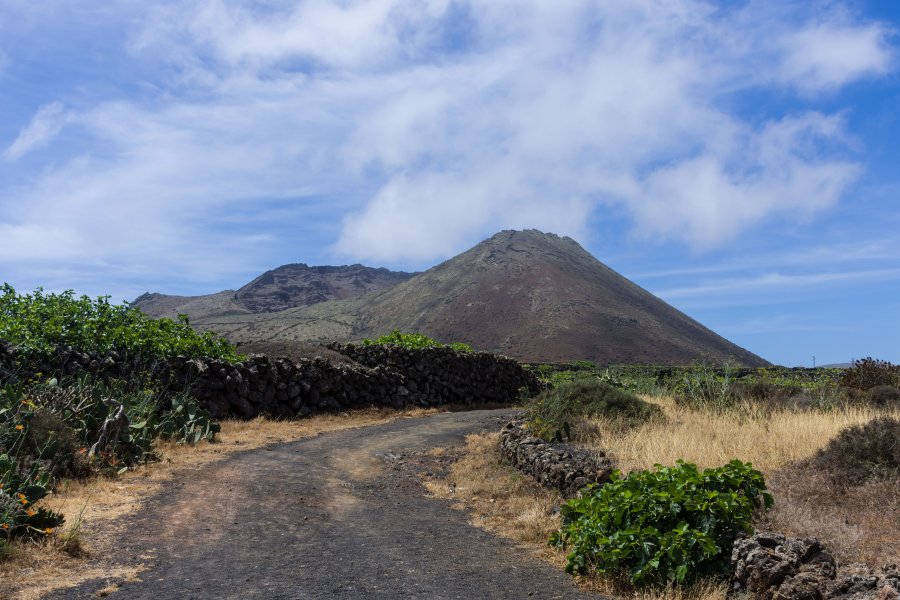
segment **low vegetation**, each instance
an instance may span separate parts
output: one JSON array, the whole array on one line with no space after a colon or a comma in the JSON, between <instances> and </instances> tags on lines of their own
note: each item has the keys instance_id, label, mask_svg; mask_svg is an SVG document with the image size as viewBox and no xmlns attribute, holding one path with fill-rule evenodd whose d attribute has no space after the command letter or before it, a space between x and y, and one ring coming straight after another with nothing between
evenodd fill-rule
<instances>
[{"instance_id":1,"label":"low vegetation","mask_svg":"<svg viewBox=\"0 0 900 600\"><path fill-rule=\"evenodd\" d=\"M657 466L652 470L636 470L623 477L615 471L610 482L600 487L592 486L562 506L563 527L550 539L552 544L569 549L566 571L583 575L592 571L617 577L626 576L635 584L689 583L701 577L727 577L730 567L730 548L739 533L753 533L751 521L755 508L772 506L772 497L766 490L762 474L750 465L734 460L722 467L699 471L695 464L679 461L672 467Z\"/></svg>"},{"instance_id":2,"label":"low vegetation","mask_svg":"<svg viewBox=\"0 0 900 600\"><path fill-rule=\"evenodd\" d=\"M23 382L14 374L0 386L0 552L15 538L44 538L54 535L66 519L62 513L39 505L63 478L82 479L98 475L113 476L133 466L157 459L156 440L173 440L183 444L213 439L219 427L188 393L168 394L143 377L104 381L87 376L54 378L51 373ZM19 295L9 285L0 288L0 340L15 343L20 361L50 362L58 349L67 346L98 354L114 352L150 359L182 354L187 356L210 355L233 360L237 355L232 346L209 335L198 335L185 323L149 319L133 308L111 305L106 298L75 298L73 293L45 294L40 290L28 295Z\"/></svg>"},{"instance_id":3,"label":"low vegetation","mask_svg":"<svg viewBox=\"0 0 900 600\"><path fill-rule=\"evenodd\" d=\"M169 319L152 319L137 309L124 305L110 304L108 296L92 299L87 296L76 297L71 290L59 294L45 293L40 288L31 294L19 294L8 283L0 286L0 339L14 344L23 352L50 357L61 347L73 347L82 352L102 354L113 352L148 359L179 355L191 357L204 356L229 360L238 359L235 348L226 341L208 333L200 334L191 329L185 316L176 322Z\"/></svg>"},{"instance_id":4,"label":"low vegetation","mask_svg":"<svg viewBox=\"0 0 900 600\"><path fill-rule=\"evenodd\" d=\"M390 333L382 336L374 340L367 339L363 339L361 343L365 346L374 345L393 345L410 349L434 348L441 347L448 347L459 352L471 353L473 350L470 345L460 342L456 342L448 344L444 344L422 334L412 333L403 333L396 329Z\"/></svg>"},{"instance_id":5,"label":"low vegetation","mask_svg":"<svg viewBox=\"0 0 900 600\"><path fill-rule=\"evenodd\" d=\"M529 427L536 436L553 441L562 441L585 436L584 423L587 418L602 418L620 428L630 428L655 419L663 419L663 414L658 406L644 401L629 392L597 379L578 379L565 382L543 392L525 403L528 414Z\"/></svg>"},{"instance_id":6,"label":"low vegetation","mask_svg":"<svg viewBox=\"0 0 900 600\"><path fill-rule=\"evenodd\" d=\"M862 562L875 566L900 561L900 453L900 407L896 365L866 358L845 369L743 369L727 364L716 367L704 364L681 368L623 367L599 368L585 361L564 366L541 365L534 368L554 389L527 403L531 430L545 437L600 450L614 459L621 471L610 485L586 492L562 508L564 522L551 539L568 550L567 567L571 572L606 578L605 589L639 597L671 597L688 580L717 591L708 597L724 597L724 590L710 576L725 575L731 534L756 528L774 529L795 537L818 537L843 563ZM692 484L674 485L677 476L691 480L739 466L754 478L754 487L740 486L736 496L709 498L705 504L682 491L699 489ZM629 421L602 403L597 410L583 410L588 389L606 398L610 388L650 405L661 414ZM725 524L726 534L718 544L696 536L695 522L682 511L701 507L705 525L716 522L717 501L737 503L723 511L740 517L742 522ZM769 504L770 494L775 500L769 511L757 510ZM623 579L638 587L623 591ZM649 596L640 589L651 583Z\"/></svg>"},{"instance_id":7,"label":"low vegetation","mask_svg":"<svg viewBox=\"0 0 900 600\"><path fill-rule=\"evenodd\" d=\"M53 380L28 384L8 385L0 389L0 534L0 544L17 537L40 537L52 535L65 519L62 514L36 506L37 502L47 496L60 478L84 478L95 475L113 476L132 466L157 459L154 444L157 439L191 443L213 439L219 428L189 395L179 394L162 406L158 395L149 390L130 391L86 378L60 384Z\"/></svg>"}]
</instances>

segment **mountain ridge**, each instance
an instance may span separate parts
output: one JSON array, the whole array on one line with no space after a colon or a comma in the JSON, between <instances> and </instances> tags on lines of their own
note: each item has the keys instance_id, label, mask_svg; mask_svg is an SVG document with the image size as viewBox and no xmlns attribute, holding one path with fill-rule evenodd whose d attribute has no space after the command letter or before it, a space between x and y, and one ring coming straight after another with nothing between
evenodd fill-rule
<instances>
[{"instance_id":1,"label":"mountain ridge","mask_svg":"<svg viewBox=\"0 0 900 600\"><path fill-rule=\"evenodd\" d=\"M337 266L310 266L304 263L290 263L266 271L236 290L224 290L216 293L196 296L182 296L153 293L148 292L135 299L131 305L154 317L176 318L180 314L188 314L192 321L225 315L275 312L333 300L343 299L388 288L414 275L414 273L397 272L382 268L367 267L360 264Z\"/></svg>"},{"instance_id":2,"label":"mountain ridge","mask_svg":"<svg viewBox=\"0 0 900 600\"><path fill-rule=\"evenodd\" d=\"M583 358L600 364L627 363L686 364L700 359L720 363L730 358L745 366L765 366L767 361L730 342L601 263L574 240L533 230L521 231L506 230L499 233L455 257L388 287L363 294L288 308L278 312L222 313L191 320L199 329L215 331L237 342L262 340L318 342L350 341L379 336L395 328L422 333L443 341L463 341L480 350L496 352L532 362L564 362Z\"/></svg>"}]
</instances>

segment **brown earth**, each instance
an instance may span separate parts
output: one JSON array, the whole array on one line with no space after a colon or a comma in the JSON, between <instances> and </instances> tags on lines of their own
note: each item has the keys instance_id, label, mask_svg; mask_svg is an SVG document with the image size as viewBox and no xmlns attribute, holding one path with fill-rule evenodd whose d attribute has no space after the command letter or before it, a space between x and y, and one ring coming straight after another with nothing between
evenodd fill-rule
<instances>
[{"instance_id":1,"label":"brown earth","mask_svg":"<svg viewBox=\"0 0 900 600\"><path fill-rule=\"evenodd\" d=\"M386 290L346 300L325 302L279 312L211 317L194 320L199 329L215 331L237 341L263 340L348 341L377 337L399 327L402 331L423 333L444 342L463 341L480 350L495 352L530 362L563 362L582 359L602 364L615 363L685 364L698 360L721 362L732 356L739 365L762 366L768 362L730 342L602 264L572 239L533 231L503 231L462 254Z\"/></svg>"},{"instance_id":2,"label":"brown earth","mask_svg":"<svg viewBox=\"0 0 900 600\"><path fill-rule=\"evenodd\" d=\"M115 595L124 598L449 598L598 598L602 596L577 590L568 575L544 562L532 552L468 524L465 514L451 509L448 501L426 497L419 477L442 465L420 460L423 452L433 447L461 444L467 434L484 430L497 431L511 410L439 414L333 433L237 454L197 470L178 473L128 523L115 556L98 559L112 569L133 566L138 575L120 579L103 577L54 594L48 598L87 598L105 590L119 589Z\"/></svg>"}]
</instances>

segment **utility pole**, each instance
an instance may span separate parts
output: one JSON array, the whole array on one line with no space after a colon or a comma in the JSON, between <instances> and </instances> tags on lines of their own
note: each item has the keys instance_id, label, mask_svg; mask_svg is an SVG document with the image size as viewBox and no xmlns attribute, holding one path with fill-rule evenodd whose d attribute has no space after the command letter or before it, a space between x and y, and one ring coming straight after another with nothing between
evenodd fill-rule
<instances>
[{"instance_id":1,"label":"utility pole","mask_svg":"<svg viewBox=\"0 0 900 600\"><path fill-rule=\"evenodd\" d=\"M814 354L812 357L812 361L813 369L817 368L816 367L816 358Z\"/></svg>"}]
</instances>

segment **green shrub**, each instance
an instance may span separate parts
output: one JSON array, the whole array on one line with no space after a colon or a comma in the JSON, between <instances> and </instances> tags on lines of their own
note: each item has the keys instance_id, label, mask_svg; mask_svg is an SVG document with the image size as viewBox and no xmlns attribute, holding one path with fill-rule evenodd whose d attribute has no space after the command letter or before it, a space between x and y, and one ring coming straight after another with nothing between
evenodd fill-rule
<instances>
[{"instance_id":1,"label":"green shrub","mask_svg":"<svg viewBox=\"0 0 900 600\"><path fill-rule=\"evenodd\" d=\"M592 486L583 491L581 497L569 501L562 506L563 527L551 537L551 543L569 549L566 571L580 575L592 571L617 576L627 574L635 584L659 584L673 581L681 583L705 576L728 576L731 547L739 532L752 533L751 519L757 506L770 507L774 501L766 489L762 474L749 464L734 460L723 467L698 471L696 465L680 461L673 467L656 466L656 471L636 471L623 478L616 471L611 481L602 487Z\"/></svg>"},{"instance_id":2,"label":"green shrub","mask_svg":"<svg viewBox=\"0 0 900 600\"><path fill-rule=\"evenodd\" d=\"M888 362L867 357L853 362L851 367L845 370L840 381L840 385L845 387L866 390L879 386L900 386L900 366Z\"/></svg>"},{"instance_id":3,"label":"green shrub","mask_svg":"<svg viewBox=\"0 0 900 600\"><path fill-rule=\"evenodd\" d=\"M739 398L735 386L736 380L732 373L733 365L729 360L723 368L719 369L704 363L695 365L685 370L681 376L674 385L673 392L676 403L686 406L695 410L710 410L717 411L728 410L737 405Z\"/></svg>"},{"instance_id":4,"label":"green shrub","mask_svg":"<svg viewBox=\"0 0 900 600\"><path fill-rule=\"evenodd\" d=\"M58 294L45 294L40 288L32 294L20 295L7 283L0 287L0 339L12 342L24 352L51 358L59 347L72 346L80 351L104 354L112 351L149 358L159 358L178 355L193 357L206 356L233 361L239 358L233 346L210 333L199 334L189 326L186 317L177 322L167 319L152 319L137 309L128 306L109 304L109 296L93 300L87 296L75 297L71 290Z\"/></svg>"},{"instance_id":5,"label":"green shrub","mask_svg":"<svg viewBox=\"0 0 900 600\"><path fill-rule=\"evenodd\" d=\"M459 352L470 353L474 351L469 345L459 342L448 344L444 344L426 336L421 334L413 334L401 333L398 329L394 329L390 334L383 335L375 340L363 339L361 343L365 346L372 345L394 345L410 349L434 348L439 347L448 347Z\"/></svg>"},{"instance_id":6,"label":"green shrub","mask_svg":"<svg viewBox=\"0 0 900 600\"><path fill-rule=\"evenodd\" d=\"M48 494L52 483L48 460L32 452L29 443L29 423L32 412L31 407L22 402L23 411L0 397L0 536L7 541L15 537L31 537L48 535L64 521L62 515L45 509L34 507L36 503Z\"/></svg>"},{"instance_id":7,"label":"green shrub","mask_svg":"<svg viewBox=\"0 0 900 600\"><path fill-rule=\"evenodd\" d=\"M647 402L621 389L614 387L595 378L573 380L547 390L526 402L529 424L532 433L545 439L554 440L563 440L571 437L571 429L576 420L594 416L606 417L618 422L623 426L634 426L652 419L664 419L662 411L657 405Z\"/></svg>"},{"instance_id":8,"label":"green shrub","mask_svg":"<svg viewBox=\"0 0 900 600\"><path fill-rule=\"evenodd\" d=\"M885 478L900 478L900 420L890 417L880 417L862 425L852 426L843 430L812 458L810 463L813 467L827 472L837 486L842 487L861 484L867 480Z\"/></svg>"},{"instance_id":9,"label":"green shrub","mask_svg":"<svg viewBox=\"0 0 900 600\"><path fill-rule=\"evenodd\" d=\"M49 535L65 521L61 514L42 507L34 507L36 503L48 494L51 486L50 474L41 469L40 465L32 461L23 461L2 452L0 456L0 535L7 540L17 537L40 537Z\"/></svg>"}]
</instances>

